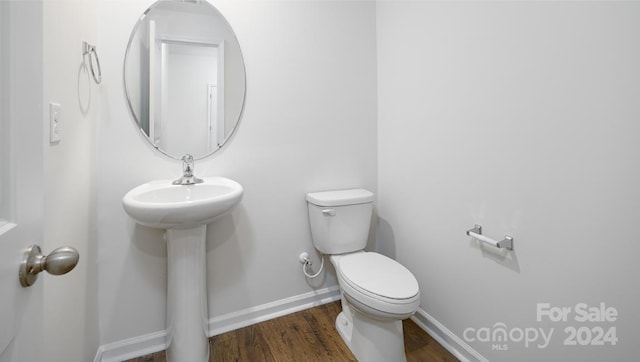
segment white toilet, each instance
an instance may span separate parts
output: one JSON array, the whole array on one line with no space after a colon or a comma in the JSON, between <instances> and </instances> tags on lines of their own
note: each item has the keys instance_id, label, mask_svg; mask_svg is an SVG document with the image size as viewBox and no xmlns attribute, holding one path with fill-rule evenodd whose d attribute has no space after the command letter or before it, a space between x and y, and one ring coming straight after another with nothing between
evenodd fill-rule
<instances>
[{"instance_id":1,"label":"white toilet","mask_svg":"<svg viewBox=\"0 0 640 362\"><path fill-rule=\"evenodd\" d=\"M330 259L336 270L342 298L342 311L336 319L336 329L359 361L368 362L382 361L387 362L406 361L404 349L402 320L410 317L418 308L420 301L419 287L416 279L410 271L394 260L377 253L364 251L368 238L372 214L373 193L363 189L346 190L310 193L306 197L314 246L322 253L330 255Z\"/></svg>"}]
</instances>

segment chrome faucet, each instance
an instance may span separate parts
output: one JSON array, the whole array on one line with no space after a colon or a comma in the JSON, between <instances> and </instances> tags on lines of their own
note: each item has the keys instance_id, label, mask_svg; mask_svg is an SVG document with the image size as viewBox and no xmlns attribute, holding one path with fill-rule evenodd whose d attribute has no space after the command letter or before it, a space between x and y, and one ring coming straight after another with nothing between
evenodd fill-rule
<instances>
[{"instance_id":1,"label":"chrome faucet","mask_svg":"<svg viewBox=\"0 0 640 362\"><path fill-rule=\"evenodd\" d=\"M204 182L202 179L198 178L193 175L194 167L194 160L193 155L187 154L182 157L183 165L183 176L179 179L172 182L172 184L177 185L192 185Z\"/></svg>"}]
</instances>

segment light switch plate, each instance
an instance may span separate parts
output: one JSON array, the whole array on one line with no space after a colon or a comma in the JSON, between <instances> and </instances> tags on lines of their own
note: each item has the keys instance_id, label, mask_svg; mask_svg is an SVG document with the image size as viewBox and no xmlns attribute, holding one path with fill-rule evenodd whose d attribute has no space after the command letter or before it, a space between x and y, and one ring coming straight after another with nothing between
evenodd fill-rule
<instances>
[{"instance_id":1,"label":"light switch plate","mask_svg":"<svg viewBox=\"0 0 640 362\"><path fill-rule=\"evenodd\" d=\"M50 135L50 144L56 144L61 141L62 119L62 108L60 104L52 102L49 103Z\"/></svg>"}]
</instances>

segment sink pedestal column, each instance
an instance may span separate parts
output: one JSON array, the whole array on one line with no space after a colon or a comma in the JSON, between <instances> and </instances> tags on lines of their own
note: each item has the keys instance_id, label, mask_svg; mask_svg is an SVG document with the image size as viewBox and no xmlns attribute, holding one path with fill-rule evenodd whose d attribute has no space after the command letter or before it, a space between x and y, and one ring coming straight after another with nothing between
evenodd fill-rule
<instances>
[{"instance_id":1,"label":"sink pedestal column","mask_svg":"<svg viewBox=\"0 0 640 362\"><path fill-rule=\"evenodd\" d=\"M167 325L167 362L206 362L209 358L208 323L208 312L206 282L206 224L183 229L168 229L166 233L168 262Z\"/></svg>"}]
</instances>

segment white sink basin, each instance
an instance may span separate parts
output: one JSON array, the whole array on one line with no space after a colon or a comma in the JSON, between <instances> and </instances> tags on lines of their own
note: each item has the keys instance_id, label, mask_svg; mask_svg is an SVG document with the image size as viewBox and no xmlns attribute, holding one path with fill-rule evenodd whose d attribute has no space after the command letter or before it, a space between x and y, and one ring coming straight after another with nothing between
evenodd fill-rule
<instances>
[{"instance_id":1,"label":"white sink basin","mask_svg":"<svg viewBox=\"0 0 640 362\"><path fill-rule=\"evenodd\" d=\"M209 361L209 347L208 336L201 326L208 324L206 269L206 234L207 224L230 210L241 201L243 193L243 187L235 181L221 177L205 177L202 183L191 185L172 185L173 180L152 181L133 188L122 199L124 209L128 215L142 225L157 228L166 229L167 262L167 333L171 336L170 343L167 347L167 361Z\"/></svg>"},{"instance_id":2,"label":"white sink basin","mask_svg":"<svg viewBox=\"0 0 640 362\"><path fill-rule=\"evenodd\" d=\"M123 198L123 205L126 213L140 224L145 226L165 229L190 227L207 224L231 209L241 201L243 189L239 183L223 177L205 177L203 183L192 185L173 185L171 180L152 181L136 187L127 193Z\"/></svg>"}]
</instances>

